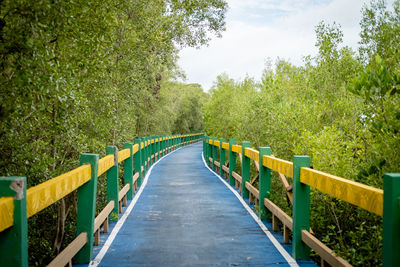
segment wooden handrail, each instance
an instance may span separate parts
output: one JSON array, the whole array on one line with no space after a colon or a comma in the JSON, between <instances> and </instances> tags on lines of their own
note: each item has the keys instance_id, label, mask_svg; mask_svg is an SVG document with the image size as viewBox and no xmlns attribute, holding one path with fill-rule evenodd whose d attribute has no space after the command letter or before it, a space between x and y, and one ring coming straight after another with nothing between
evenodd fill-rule
<instances>
[{"instance_id":1,"label":"wooden handrail","mask_svg":"<svg viewBox=\"0 0 400 267\"><path fill-rule=\"evenodd\" d=\"M88 237L86 232L84 232L80 234L59 254L49 263L48 267L57 267L64 266L70 263L72 259L88 241Z\"/></svg>"},{"instance_id":2,"label":"wooden handrail","mask_svg":"<svg viewBox=\"0 0 400 267\"><path fill-rule=\"evenodd\" d=\"M302 230L301 233L302 241L306 244L312 249L319 255L321 256L321 258L332 266L343 266L348 267L352 266L352 265L342 258L336 255L333 251L320 241L313 235L309 232L305 230Z\"/></svg>"},{"instance_id":3,"label":"wooden handrail","mask_svg":"<svg viewBox=\"0 0 400 267\"><path fill-rule=\"evenodd\" d=\"M232 177L236 179L238 182L242 183L242 177L237 173L233 171L232 172Z\"/></svg>"},{"instance_id":4,"label":"wooden handrail","mask_svg":"<svg viewBox=\"0 0 400 267\"><path fill-rule=\"evenodd\" d=\"M257 199L259 199L259 190L256 189L251 183L246 181L245 186L256 198Z\"/></svg>"},{"instance_id":5,"label":"wooden handrail","mask_svg":"<svg viewBox=\"0 0 400 267\"><path fill-rule=\"evenodd\" d=\"M114 201L112 199L106 206L97 216L95 219L94 226L94 232L96 232L100 227L112 211L115 205Z\"/></svg>"},{"instance_id":6,"label":"wooden handrail","mask_svg":"<svg viewBox=\"0 0 400 267\"><path fill-rule=\"evenodd\" d=\"M120 202L125 195L126 195L130 188L130 184L126 184L119 192L118 195L118 199Z\"/></svg>"}]
</instances>

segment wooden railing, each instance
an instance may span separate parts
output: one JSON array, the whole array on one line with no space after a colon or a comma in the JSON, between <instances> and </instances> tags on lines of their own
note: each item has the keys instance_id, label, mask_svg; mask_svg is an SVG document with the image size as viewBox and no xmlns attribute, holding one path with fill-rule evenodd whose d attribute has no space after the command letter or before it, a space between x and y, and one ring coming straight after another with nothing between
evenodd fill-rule
<instances>
[{"instance_id":1,"label":"wooden railing","mask_svg":"<svg viewBox=\"0 0 400 267\"><path fill-rule=\"evenodd\" d=\"M256 202L259 206L261 219L272 218L272 231L278 231L278 219L283 225L284 243L289 243L290 230L292 234L292 251L294 259L310 259L310 248L316 252L321 258L321 265L327 263L332 266L352 266L346 261L337 255L329 248L315 237L310 227L310 186L319 191L352 204L383 217L383 266L400 266L400 206L400 173L384 174L384 190L379 189L312 169L310 167L310 158L306 156L294 156L292 162L277 158L271 155L271 149L267 147L260 147L258 151L250 147L250 142L244 142L238 146L235 139L225 140L203 136L203 155L212 169L229 181L230 185L239 189L243 198L249 198L249 203ZM293 219L274 203L270 200L271 184L271 171L277 172L292 208ZM250 181L250 163L251 159L254 163L257 175ZM240 159L241 175L236 172L236 161L237 155ZM293 183L289 184L287 178L293 178ZM258 178L258 189L253 185Z\"/></svg>"},{"instance_id":2,"label":"wooden railing","mask_svg":"<svg viewBox=\"0 0 400 267\"><path fill-rule=\"evenodd\" d=\"M111 213L114 220L118 220L119 215L122 211L122 206L127 206L127 201L133 198L134 193L141 184L143 177L153 163L168 153L180 147L197 141L203 138L201 134L192 134L136 138L134 144L127 142L119 152L117 146L106 146L106 156L100 159L98 155L85 153L81 154L80 167L37 185L26 190L26 177L0 177L0 261L2 266L28 266L28 237L27 218L32 216L76 190L78 197L77 209L76 238L57 256L50 262L48 266L60 266L71 265L73 258L76 263L89 263L92 258L93 245L98 245L100 240L100 232L102 225L104 233L108 231L108 223ZM95 217L96 206L97 178L103 174L107 177L107 203L104 209ZM123 164L123 175L125 184L119 190L119 177L118 168L119 164Z\"/></svg>"}]
</instances>

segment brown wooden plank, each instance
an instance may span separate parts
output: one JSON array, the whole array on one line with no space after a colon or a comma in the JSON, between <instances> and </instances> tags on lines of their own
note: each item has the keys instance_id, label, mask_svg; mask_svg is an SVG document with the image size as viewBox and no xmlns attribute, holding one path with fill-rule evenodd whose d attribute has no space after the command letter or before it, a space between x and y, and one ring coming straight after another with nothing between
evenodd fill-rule
<instances>
[{"instance_id":1,"label":"brown wooden plank","mask_svg":"<svg viewBox=\"0 0 400 267\"><path fill-rule=\"evenodd\" d=\"M97 231L95 231L94 238L94 245L97 246L100 244L100 229L97 229Z\"/></svg>"},{"instance_id":2,"label":"brown wooden plank","mask_svg":"<svg viewBox=\"0 0 400 267\"><path fill-rule=\"evenodd\" d=\"M290 234L289 230L287 226L284 226L283 237L284 235L284 244L288 244L289 242L289 234Z\"/></svg>"},{"instance_id":3,"label":"brown wooden plank","mask_svg":"<svg viewBox=\"0 0 400 267\"><path fill-rule=\"evenodd\" d=\"M118 196L118 200L121 201L124 196L126 195L130 188L130 184L126 184L119 192Z\"/></svg>"},{"instance_id":4,"label":"brown wooden plank","mask_svg":"<svg viewBox=\"0 0 400 267\"><path fill-rule=\"evenodd\" d=\"M281 181L286 192L288 198L291 204L293 204L293 198L292 185L288 183L287 179L285 175L281 173L278 173L278 175Z\"/></svg>"},{"instance_id":5,"label":"brown wooden plank","mask_svg":"<svg viewBox=\"0 0 400 267\"><path fill-rule=\"evenodd\" d=\"M108 233L109 229L109 219L107 216L106 219L104 222L103 227L104 233Z\"/></svg>"},{"instance_id":6,"label":"brown wooden plank","mask_svg":"<svg viewBox=\"0 0 400 267\"><path fill-rule=\"evenodd\" d=\"M233 171L232 172L232 177L234 177L238 182L242 183L242 177L237 173Z\"/></svg>"},{"instance_id":7,"label":"brown wooden plank","mask_svg":"<svg viewBox=\"0 0 400 267\"><path fill-rule=\"evenodd\" d=\"M276 217L273 213L272 218L272 230L276 232L276 231L280 230L278 228L278 220L277 215Z\"/></svg>"},{"instance_id":8,"label":"brown wooden plank","mask_svg":"<svg viewBox=\"0 0 400 267\"><path fill-rule=\"evenodd\" d=\"M257 174L250 182L250 183L252 186L259 177L259 174Z\"/></svg>"},{"instance_id":9,"label":"brown wooden plank","mask_svg":"<svg viewBox=\"0 0 400 267\"><path fill-rule=\"evenodd\" d=\"M304 230L303 229L301 233L302 235L302 239L305 244L306 244L318 254L322 257L321 258L332 266L344 266L349 267L347 266L353 266L350 264L342 258L338 256L329 248L308 231Z\"/></svg>"},{"instance_id":10,"label":"brown wooden plank","mask_svg":"<svg viewBox=\"0 0 400 267\"><path fill-rule=\"evenodd\" d=\"M229 173L229 168L227 166L223 165L222 168L226 173Z\"/></svg>"},{"instance_id":11,"label":"brown wooden plank","mask_svg":"<svg viewBox=\"0 0 400 267\"><path fill-rule=\"evenodd\" d=\"M214 163L219 169L220 167L220 162L216 161L214 161Z\"/></svg>"},{"instance_id":12,"label":"brown wooden plank","mask_svg":"<svg viewBox=\"0 0 400 267\"><path fill-rule=\"evenodd\" d=\"M56 267L68 265L71 260L79 251L88 241L88 237L86 232L84 232L80 234L59 254L49 263L48 267Z\"/></svg>"},{"instance_id":13,"label":"brown wooden plank","mask_svg":"<svg viewBox=\"0 0 400 267\"><path fill-rule=\"evenodd\" d=\"M259 172L260 168L259 167L259 162L258 161L254 161L255 166L258 172Z\"/></svg>"},{"instance_id":14,"label":"brown wooden plank","mask_svg":"<svg viewBox=\"0 0 400 267\"><path fill-rule=\"evenodd\" d=\"M135 183L139 177L139 173L138 172L134 174L133 177L133 183Z\"/></svg>"},{"instance_id":15,"label":"brown wooden plank","mask_svg":"<svg viewBox=\"0 0 400 267\"><path fill-rule=\"evenodd\" d=\"M246 182L245 185L245 187L257 198L255 199L259 199L259 190L252 185L248 182Z\"/></svg>"},{"instance_id":16,"label":"brown wooden plank","mask_svg":"<svg viewBox=\"0 0 400 267\"><path fill-rule=\"evenodd\" d=\"M94 231L97 231L114 208L114 202L112 199L106 206L97 216L95 219L94 226Z\"/></svg>"},{"instance_id":17,"label":"brown wooden plank","mask_svg":"<svg viewBox=\"0 0 400 267\"><path fill-rule=\"evenodd\" d=\"M292 230L292 226L293 222L292 218L283 211L276 205L271 201L269 199L265 198L264 200L264 204L271 212L273 214L286 226L291 230Z\"/></svg>"}]
</instances>

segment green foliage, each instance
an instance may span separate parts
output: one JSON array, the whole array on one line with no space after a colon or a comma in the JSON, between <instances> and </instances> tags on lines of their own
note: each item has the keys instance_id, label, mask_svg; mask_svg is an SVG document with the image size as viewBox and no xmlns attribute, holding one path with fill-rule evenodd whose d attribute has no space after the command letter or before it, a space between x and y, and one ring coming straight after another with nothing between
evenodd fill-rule
<instances>
[{"instance_id":1,"label":"green foliage","mask_svg":"<svg viewBox=\"0 0 400 267\"><path fill-rule=\"evenodd\" d=\"M205 107L205 126L207 135L227 138L236 136L238 143L242 140L250 141L253 147L270 146L274 155L291 161L294 155L305 154L310 156L313 168L335 175L380 188L383 186L383 172L398 172L400 164L400 121L399 72L400 62L399 19L400 1L395 1L392 12L388 11L384 1L374 1L362 9L360 59L350 48L341 46L343 35L339 25L321 22L316 28L316 34L318 53L315 57L305 57L304 66L298 67L282 60L277 60L273 69L271 64L267 66L259 84L248 78L242 82L233 80L225 75L218 76ZM381 264L382 234L382 219L377 216L311 189L311 226L317 237L354 265L361 266L375 266ZM271 188L271 199L291 216L291 209L279 178L273 173Z\"/></svg>"},{"instance_id":2,"label":"green foliage","mask_svg":"<svg viewBox=\"0 0 400 267\"><path fill-rule=\"evenodd\" d=\"M220 35L226 25L224 21L227 4L222 0L192 1L158 0L150 4L146 1L120 1L116 0L94 1L79 0L75 1L45 0L34 1L14 0L2 0L0 4L0 143L1 150L0 169L2 175L27 175L29 187L77 167L80 153L91 152L103 155L106 145L114 144L122 147L123 143L140 136L172 133L179 130L201 130L201 104L204 98L189 97L188 89L183 86L170 93L186 95L178 103L165 101L171 98L166 81L175 77L177 72L176 60L179 48L186 46L200 46L207 43L211 35ZM42 231L30 231L30 265L45 265L63 247L74 233L72 221L61 219L53 209L47 209L37 217L49 217L50 221L33 220L30 229L48 228L51 234L43 236ZM61 221L65 221L65 243L62 237L54 242L55 231L50 231L59 224L58 230L63 231ZM61 205L55 205L61 214L72 213L74 202L67 200L65 210L61 210ZM104 179L100 179L98 199L105 202ZM168 114L171 124L160 123L166 116L162 111L168 109L167 105L177 110ZM41 249L33 249L39 241L47 245ZM201 88L196 88L194 96L201 96Z\"/></svg>"}]
</instances>

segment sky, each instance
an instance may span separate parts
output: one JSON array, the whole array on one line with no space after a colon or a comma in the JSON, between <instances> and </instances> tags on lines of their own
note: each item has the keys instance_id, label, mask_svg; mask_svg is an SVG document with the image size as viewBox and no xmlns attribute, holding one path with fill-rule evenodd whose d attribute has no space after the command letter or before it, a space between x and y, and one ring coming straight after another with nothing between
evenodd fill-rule
<instances>
[{"instance_id":1,"label":"sky","mask_svg":"<svg viewBox=\"0 0 400 267\"><path fill-rule=\"evenodd\" d=\"M237 0L227 0L229 7L226 17L226 31L222 33L222 38L213 37L208 46L204 46L199 49L193 48L184 48L180 53L179 65L186 75L185 83L200 83L205 91L209 90L219 74L226 73L230 78L241 79L247 76L260 80L266 62L268 58L275 62L278 57L299 66L303 64L303 57L309 55L313 56L317 54L315 28L322 19L327 23L336 22L340 25L344 35L342 44L352 47L355 51L358 47L360 27L361 11L364 4L370 1L351 0Z\"/></svg>"}]
</instances>

